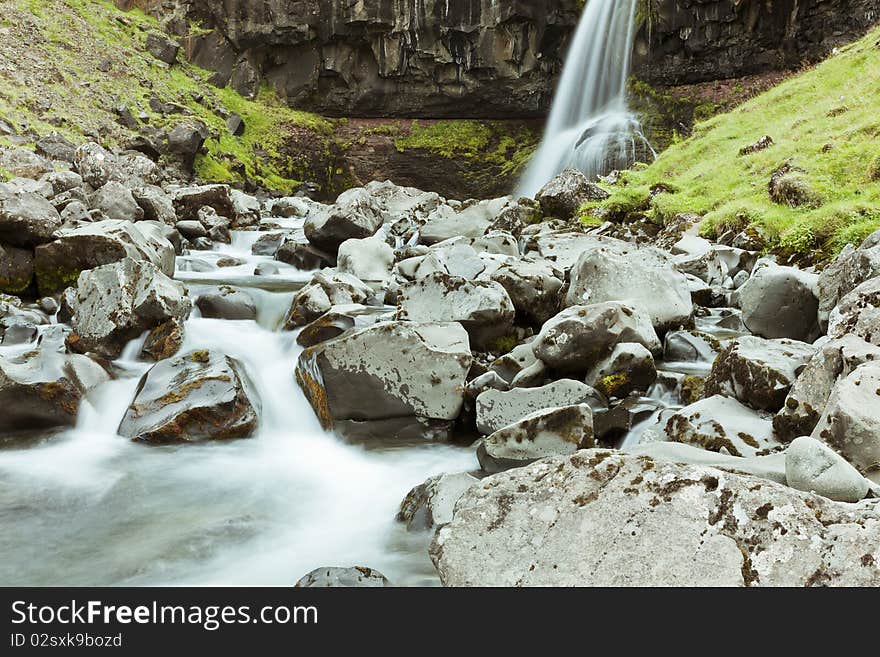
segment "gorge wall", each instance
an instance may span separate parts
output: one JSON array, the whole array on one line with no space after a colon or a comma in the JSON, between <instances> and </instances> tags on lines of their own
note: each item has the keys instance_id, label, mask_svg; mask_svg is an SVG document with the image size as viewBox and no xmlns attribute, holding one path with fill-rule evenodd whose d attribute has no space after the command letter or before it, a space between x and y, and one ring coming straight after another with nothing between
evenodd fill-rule
<instances>
[{"instance_id":1,"label":"gorge wall","mask_svg":"<svg viewBox=\"0 0 880 657\"><path fill-rule=\"evenodd\" d=\"M214 83L229 84L245 95L254 95L262 82L270 82L291 105L331 116L390 117L521 118L544 116L549 106L570 36L577 23L584 0L116 0L124 8L139 7L160 17L171 32L179 35L192 61L215 72ZM638 12L639 29L635 45L634 76L653 85L672 86L791 68L823 58L832 48L854 39L880 18L880 0L643 0Z\"/></svg>"}]
</instances>

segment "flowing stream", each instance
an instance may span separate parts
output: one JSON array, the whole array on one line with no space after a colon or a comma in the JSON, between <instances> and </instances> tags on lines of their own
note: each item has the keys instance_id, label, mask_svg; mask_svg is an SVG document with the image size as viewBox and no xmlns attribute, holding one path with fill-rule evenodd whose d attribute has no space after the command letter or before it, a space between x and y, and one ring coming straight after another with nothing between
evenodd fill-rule
<instances>
[{"instance_id":1,"label":"flowing stream","mask_svg":"<svg viewBox=\"0 0 880 657\"><path fill-rule=\"evenodd\" d=\"M640 157L653 156L654 152L642 134L638 117L627 108L626 87L630 66L637 0L589 0L569 51L542 142L517 189L520 196L532 197L551 179L565 168L579 169L591 178L629 166Z\"/></svg>"}]
</instances>

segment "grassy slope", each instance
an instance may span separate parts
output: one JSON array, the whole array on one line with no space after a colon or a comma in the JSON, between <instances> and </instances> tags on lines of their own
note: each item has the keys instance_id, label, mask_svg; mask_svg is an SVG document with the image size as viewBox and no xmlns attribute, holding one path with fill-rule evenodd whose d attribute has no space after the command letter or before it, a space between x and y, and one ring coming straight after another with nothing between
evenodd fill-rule
<instances>
[{"instance_id":1,"label":"grassy slope","mask_svg":"<svg viewBox=\"0 0 880 657\"><path fill-rule=\"evenodd\" d=\"M622 186L613 187L608 207L623 214L645 212L653 221L662 222L680 211L705 215L703 232L712 237L727 228L740 228L750 224L763 228L770 249L820 260L837 251L848 242L857 242L880 226L880 45L880 28L818 66L792 78L729 113L720 115L697 125L692 137L669 148L649 167L625 173ZM794 208L772 202L767 188L772 173L787 163L804 171L803 177L818 199L812 205ZM739 156L740 149L757 141L764 135L771 135L776 145L751 155ZM650 196L658 186L665 186L670 191Z\"/></svg>"}]
</instances>

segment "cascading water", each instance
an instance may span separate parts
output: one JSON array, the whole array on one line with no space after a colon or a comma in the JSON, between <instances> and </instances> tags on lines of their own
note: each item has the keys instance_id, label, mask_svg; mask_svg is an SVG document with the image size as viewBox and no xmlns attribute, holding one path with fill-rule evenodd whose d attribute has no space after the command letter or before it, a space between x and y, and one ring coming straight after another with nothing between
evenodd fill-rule
<instances>
[{"instance_id":1,"label":"cascading water","mask_svg":"<svg viewBox=\"0 0 880 657\"><path fill-rule=\"evenodd\" d=\"M522 196L532 197L554 176L566 168L576 168L592 178L615 169L625 168L641 158L654 156L653 151L642 133L638 117L627 108L626 85L630 67L637 0L589 0L568 55L566 64L551 111L544 138L517 191Z\"/></svg>"}]
</instances>

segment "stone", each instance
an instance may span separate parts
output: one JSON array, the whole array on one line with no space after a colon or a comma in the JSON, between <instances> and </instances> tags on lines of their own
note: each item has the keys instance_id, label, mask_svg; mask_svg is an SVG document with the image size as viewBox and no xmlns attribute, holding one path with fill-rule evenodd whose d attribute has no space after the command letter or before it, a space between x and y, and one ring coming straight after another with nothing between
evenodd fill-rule
<instances>
[{"instance_id":1,"label":"stone","mask_svg":"<svg viewBox=\"0 0 880 657\"><path fill-rule=\"evenodd\" d=\"M76 145L59 133L54 131L39 138L35 143L35 152L39 155L48 159L72 164L75 160L76 149Z\"/></svg>"},{"instance_id":2,"label":"stone","mask_svg":"<svg viewBox=\"0 0 880 657\"><path fill-rule=\"evenodd\" d=\"M809 586L813 585L872 586L880 585L880 567L867 548L880 542L880 515L875 507L864 504L853 507L803 493L774 482L701 465L680 465L643 456L596 449L546 460L494 476L469 489L458 502L453 521L438 530L429 552L444 586L684 586Z\"/></svg>"},{"instance_id":3,"label":"stone","mask_svg":"<svg viewBox=\"0 0 880 657\"><path fill-rule=\"evenodd\" d=\"M152 445L201 442L211 440L227 440L251 437L258 427L259 408L250 383L240 363L230 357L214 351L203 350L191 352L157 363L141 379L134 399L121 422L118 431L121 436Z\"/></svg>"},{"instance_id":4,"label":"stone","mask_svg":"<svg viewBox=\"0 0 880 657\"><path fill-rule=\"evenodd\" d=\"M181 320L172 318L149 332L145 340L141 353L141 357L148 360L159 361L173 357L182 349L184 338L184 328Z\"/></svg>"},{"instance_id":5,"label":"stone","mask_svg":"<svg viewBox=\"0 0 880 657\"><path fill-rule=\"evenodd\" d=\"M614 347L621 343L634 343L642 345L653 354L660 354L662 349L649 317L642 311L618 302L608 302L587 306L574 306L566 309L545 324L533 344L535 355L549 367L560 372L569 373L585 373L593 368L613 351Z\"/></svg>"},{"instance_id":6,"label":"stone","mask_svg":"<svg viewBox=\"0 0 880 657\"><path fill-rule=\"evenodd\" d=\"M507 391L494 389L487 389L476 398L476 428L484 435L489 435L516 423L532 414L550 408L558 408L586 404L595 409L603 408L606 402L593 388L581 382L569 379L561 379L541 387L531 388L518 388Z\"/></svg>"},{"instance_id":7,"label":"stone","mask_svg":"<svg viewBox=\"0 0 880 657\"><path fill-rule=\"evenodd\" d=\"M117 220L104 220L77 228L58 230L56 240L38 247L35 252L35 268L38 287L41 295L50 295L75 284L81 272L128 258L149 262L167 276L173 276L175 267L175 253L174 246L145 221L138 224Z\"/></svg>"},{"instance_id":8,"label":"stone","mask_svg":"<svg viewBox=\"0 0 880 657\"><path fill-rule=\"evenodd\" d=\"M569 219L575 216L582 205L589 201L602 201L609 197L608 192L589 180L584 174L577 170L569 168L560 173L544 186L538 193L536 197L545 216Z\"/></svg>"},{"instance_id":9,"label":"stone","mask_svg":"<svg viewBox=\"0 0 880 657\"><path fill-rule=\"evenodd\" d=\"M172 319L182 322L190 313L191 303L182 284L171 279L151 263L126 258L121 261L82 272L79 276L75 292L67 299L74 333L69 340L70 346L80 353L93 352L111 359L118 358L128 342Z\"/></svg>"},{"instance_id":10,"label":"stone","mask_svg":"<svg viewBox=\"0 0 880 657\"><path fill-rule=\"evenodd\" d=\"M471 204L467 204L462 207L455 208L447 204L440 205L429 214L420 231L420 240L422 244L431 245L437 244L453 238L462 237L473 239L480 238L490 230L494 218L512 203L510 197L504 197Z\"/></svg>"},{"instance_id":11,"label":"stone","mask_svg":"<svg viewBox=\"0 0 880 657\"><path fill-rule=\"evenodd\" d=\"M869 362L860 366L847 376L837 382L828 400L824 411L811 437L826 443L862 472L880 470L880 362Z\"/></svg>"},{"instance_id":12,"label":"stone","mask_svg":"<svg viewBox=\"0 0 880 657\"><path fill-rule=\"evenodd\" d=\"M325 429L335 428L343 433L355 430L359 436L371 438L423 437L436 427L442 432L448 431L448 425L458 417L463 404L465 383L472 361L467 334L459 324L451 323L383 322L307 349L300 356L295 376Z\"/></svg>"},{"instance_id":13,"label":"stone","mask_svg":"<svg viewBox=\"0 0 880 657\"><path fill-rule=\"evenodd\" d=\"M202 223L196 220L188 220L184 221L178 221L175 225L176 230L185 238L189 240L194 240L200 238L207 237L207 231Z\"/></svg>"},{"instance_id":14,"label":"stone","mask_svg":"<svg viewBox=\"0 0 880 657\"><path fill-rule=\"evenodd\" d=\"M498 339L507 335L512 331L515 312L513 304L504 288L497 283L489 281L468 282L464 279L437 273L401 286L398 298L398 319L405 321L424 322L459 322L468 332L472 345L478 349L492 349Z\"/></svg>"},{"instance_id":15,"label":"stone","mask_svg":"<svg viewBox=\"0 0 880 657\"><path fill-rule=\"evenodd\" d=\"M39 195L30 193L16 193L7 185L0 182L0 242L16 247L29 248L50 241L55 231L61 227L62 221L58 212L51 203Z\"/></svg>"},{"instance_id":16,"label":"stone","mask_svg":"<svg viewBox=\"0 0 880 657\"><path fill-rule=\"evenodd\" d=\"M880 275L880 245L872 245L867 242L857 248L848 244L834 261L820 273L818 284L819 304L819 319L821 328L827 329L829 315L842 299L860 285L865 282Z\"/></svg>"},{"instance_id":17,"label":"stone","mask_svg":"<svg viewBox=\"0 0 880 657\"><path fill-rule=\"evenodd\" d=\"M294 298L284 321L286 330L292 330L314 321L336 306L366 303L373 295L373 291L360 280L348 274L328 271L316 273L311 282L300 290Z\"/></svg>"},{"instance_id":18,"label":"stone","mask_svg":"<svg viewBox=\"0 0 880 657\"><path fill-rule=\"evenodd\" d=\"M829 316L828 335L832 338L841 338L847 335L855 335L876 346L880 346L880 277L876 277L865 282L856 287L853 291L844 296Z\"/></svg>"},{"instance_id":19,"label":"stone","mask_svg":"<svg viewBox=\"0 0 880 657\"><path fill-rule=\"evenodd\" d=\"M667 362L713 363L721 349L721 343L708 333L692 330L684 330L682 331L671 331L666 334L664 341L663 359Z\"/></svg>"},{"instance_id":20,"label":"stone","mask_svg":"<svg viewBox=\"0 0 880 657\"><path fill-rule=\"evenodd\" d=\"M201 295L196 299L195 304L203 318L235 321L256 320L257 316L257 309L252 297L245 292L227 287L222 287L215 292L209 292Z\"/></svg>"},{"instance_id":21,"label":"stone","mask_svg":"<svg viewBox=\"0 0 880 657\"><path fill-rule=\"evenodd\" d=\"M750 457L778 446L773 437L771 418L749 408L732 398L715 395L692 404L678 411L668 419L665 429L666 436L671 441L694 445L710 451L722 451L734 456Z\"/></svg>"},{"instance_id":22,"label":"stone","mask_svg":"<svg viewBox=\"0 0 880 657\"><path fill-rule=\"evenodd\" d=\"M27 291L33 283L34 271L34 263L33 252L28 249L22 249L0 244L0 293L18 295Z\"/></svg>"},{"instance_id":23,"label":"stone","mask_svg":"<svg viewBox=\"0 0 880 657\"><path fill-rule=\"evenodd\" d=\"M718 394L732 397L757 410L776 412L783 408L786 397L801 371L812 358L816 350L812 345L787 339L768 340L753 336L745 336L730 342L714 362L711 372L706 381L706 397Z\"/></svg>"},{"instance_id":24,"label":"stone","mask_svg":"<svg viewBox=\"0 0 880 657\"><path fill-rule=\"evenodd\" d=\"M563 301L566 306L584 305L615 301L625 303L648 314L655 329L660 333L692 324L694 310L687 278L675 269L665 256L658 250L617 244L586 251L581 255L571 272L571 283Z\"/></svg>"},{"instance_id":25,"label":"stone","mask_svg":"<svg viewBox=\"0 0 880 657\"><path fill-rule=\"evenodd\" d=\"M240 136L245 133L246 127L244 120L238 113L233 113L226 119L226 127L228 132L234 136Z\"/></svg>"},{"instance_id":26,"label":"stone","mask_svg":"<svg viewBox=\"0 0 880 657\"><path fill-rule=\"evenodd\" d=\"M379 236L369 238L348 240L339 245L338 256L338 271L349 274L368 284L384 285L390 277L395 258L393 249Z\"/></svg>"},{"instance_id":27,"label":"stone","mask_svg":"<svg viewBox=\"0 0 880 657\"><path fill-rule=\"evenodd\" d=\"M388 587L393 586L387 578L378 571L362 566L357 566L352 568L330 567L319 568L307 574L296 583L295 587L300 588L365 588Z\"/></svg>"},{"instance_id":28,"label":"stone","mask_svg":"<svg viewBox=\"0 0 880 657\"><path fill-rule=\"evenodd\" d=\"M531 324L541 326L559 312L559 293L563 286L564 275L549 262L541 259L528 257L508 261L503 264L492 274L491 279L501 285L507 292L516 310L517 314Z\"/></svg>"},{"instance_id":29,"label":"stone","mask_svg":"<svg viewBox=\"0 0 880 657\"><path fill-rule=\"evenodd\" d=\"M312 245L319 249L335 255L340 245L350 239L361 239L372 237L383 224L382 210L375 198L364 188L356 188L345 192L337 198L335 204L314 215L309 215L304 224L305 236Z\"/></svg>"},{"instance_id":30,"label":"stone","mask_svg":"<svg viewBox=\"0 0 880 657\"><path fill-rule=\"evenodd\" d=\"M79 146L75 152L74 164L79 174L85 182L95 189L98 189L108 182L115 173L115 156L95 142L88 142Z\"/></svg>"},{"instance_id":31,"label":"stone","mask_svg":"<svg viewBox=\"0 0 880 657\"><path fill-rule=\"evenodd\" d=\"M313 247L309 244L295 239L286 238L277 249L274 256L276 260L289 264L301 270L308 271L319 270L333 265L334 257Z\"/></svg>"},{"instance_id":32,"label":"stone","mask_svg":"<svg viewBox=\"0 0 880 657\"><path fill-rule=\"evenodd\" d=\"M175 63L181 47L179 43L173 40L163 33L157 32L150 32L146 38L146 50L157 59L169 65Z\"/></svg>"},{"instance_id":33,"label":"stone","mask_svg":"<svg viewBox=\"0 0 880 657\"><path fill-rule=\"evenodd\" d=\"M452 521L455 504L469 487L477 484L479 480L470 473L459 473L457 474L445 474L433 477L410 491L402 503L397 517L398 521L405 524L408 531L421 531L430 530Z\"/></svg>"},{"instance_id":34,"label":"stone","mask_svg":"<svg viewBox=\"0 0 880 657\"><path fill-rule=\"evenodd\" d=\"M530 342L516 347L510 352L496 359L490 366L490 370L496 373L510 388L525 387L531 387L539 385L546 378L546 367L535 355Z\"/></svg>"},{"instance_id":35,"label":"stone","mask_svg":"<svg viewBox=\"0 0 880 657\"><path fill-rule=\"evenodd\" d=\"M117 181L110 181L91 195L89 199L91 208L102 211L108 219L135 222L144 219L144 212L129 189Z\"/></svg>"},{"instance_id":36,"label":"stone","mask_svg":"<svg viewBox=\"0 0 880 657\"><path fill-rule=\"evenodd\" d=\"M156 221L173 227L177 222L177 215L171 197L165 193L161 188L154 185L145 185L131 189L132 196L143 212L143 219L149 221Z\"/></svg>"},{"instance_id":37,"label":"stone","mask_svg":"<svg viewBox=\"0 0 880 657\"><path fill-rule=\"evenodd\" d=\"M544 409L529 415L517 422L495 432L483 440L478 449L477 456L483 471L492 474L513 468L522 467L546 457L572 454L581 449L588 449L594 446L593 419L592 409L587 403L573 406Z\"/></svg>"},{"instance_id":38,"label":"stone","mask_svg":"<svg viewBox=\"0 0 880 657\"><path fill-rule=\"evenodd\" d=\"M200 121L186 120L176 125L168 134L168 151L180 157L186 167L191 168L196 156L201 152L208 135L208 128Z\"/></svg>"},{"instance_id":39,"label":"stone","mask_svg":"<svg viewBox=\"0 0 880 657\"><path fill-rule=\"evenodd\" d=\"M635 392L646 393L657 380L657 371L654 359L650 351L639 343L621 343L616 345L609 355L590 370L586 377L585 382L607 398L623 399Z\"/></svg>"},{"instance_id":40,"label":"stone","mask_svg":"<svg viewBox=\"0 0 880 657\"><path fill-rule=\"evenodd\" d=\"M835 501L855 503L865 498L869 490L869 482L853 466L823 443L808 437L799 437L793 441L785 451L785 463L786 477L788 485L798 490L814 493Z\"/></svg>"},{"instance_id":41,"label":"stone","mask_svg":"<svg viewBox=\"0 0 880 657\"><path fill-rule=\"evenodd\" d=\"M43 175L54 170L54 166L48 160L34 152L24 148L15 148L11 149L0 149L0 166L9 176L34 179L38 179Z\"/></svg>"},{"instance_id":42,"label":"stone","mask_svg":"<svg viewBox=\"0 0 880 657\"><path fill-rule=\"evenodd\" d=\"M818 317L818 276L806 273L792 267L784 267L771 264L757 267L748 281L738 290L739 302L746 327L754 334L767 339L784 338L806 342L813 342L819 334Z\"/></svg>"}]
</instances>

